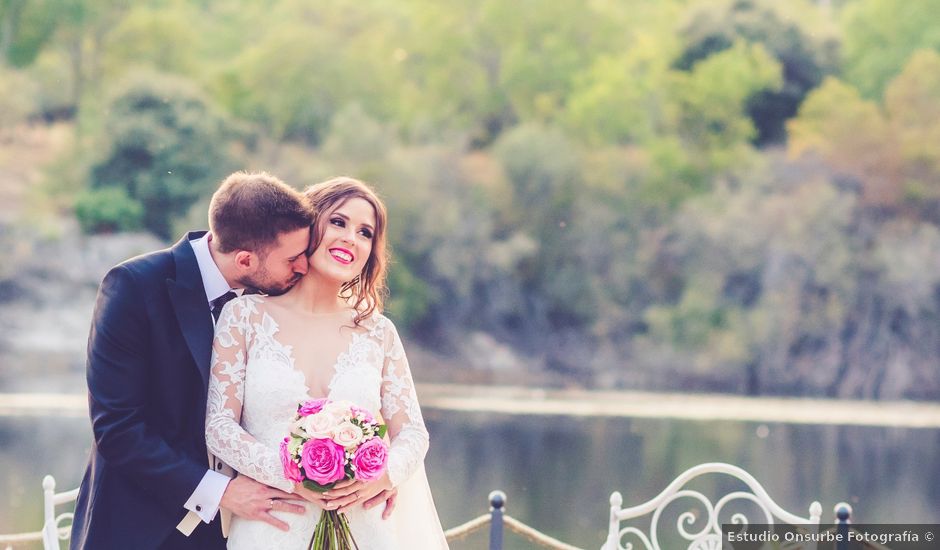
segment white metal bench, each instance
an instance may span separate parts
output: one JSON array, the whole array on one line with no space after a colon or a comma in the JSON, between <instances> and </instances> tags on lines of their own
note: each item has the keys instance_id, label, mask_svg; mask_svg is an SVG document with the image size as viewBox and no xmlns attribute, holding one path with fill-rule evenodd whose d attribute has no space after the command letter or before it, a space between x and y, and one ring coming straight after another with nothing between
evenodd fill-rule
<instances>
[{"instance_id":1,"label":"white metal bench","mask_svg":"<svg viewBox=\"0 0 940 550\"><path fill-rule=\"evenodd\" d=\"M813 502L809 507L809 517L801 517L788 512L779 506L753 476L739 467L724 463L704 463L689 469L678 476L658 495L645 503L627 508L622 508L623 500L622 495L616 491L611 494L608 536L601 550L628 550L637 546L631 543L621 546L624 537L638 540L646 550L661 550L659 521L665 508L678 499L690 499L705 511L703 515L690 510L679 515L676 525L678 536L687 541L687 550L718 549L722 547L720 514L729 502L748 501L754 504L762 513L757 520L749 522L747 517L741 513L732 514L727 523L745 524L750 523L773 524L780 522L787 524L800 525L806 524L819 525L822 509L820 502ZM714 502L698 491L684 488L691 480L707 474L722 474L736 478L744 483L749 491L731 491ZM621 527L621 522L642 517L652 513L648 529L641 529L632 525ZM695 524L704 526L689 531Z\"/></svg>"},{"instance_id":2,"label":"white metal bench","mask_svg":"<svg viewBox=\"0 0 940 550\"><path fill-rule=\"evenodd\" d=\"M59 540L68 540L70 535L73 512L66 512L56 515L55 510L56 506L72 503L77 499L79 488L57 493L55 492L56 482L53 476L47 474L42 481L44 500L44 521L42 533L43 550L60 550ZM61 525L66 522L66 525Z\"/></svg>"},{"instance_id":3,"label":"white metal bench","mask_svg":"<svg viewBox=\"0 0 940 550\"><path fill-rule=\"evenodd\" d=\"M762 513L754 523L774 524L778 522L797 525L819 525L822 508L819 502L813 502L809 507L809 517L801 517L783 510L748 472L736 466L723 463L706 463L691 468L678 476L657 497L637 506L622 508L623 497L616 491L611 494L608 536L601 550L629 550L639 546L632 543L622 546L623 537L632 536L638 540L646 550L661 550L659 524L665 508L679 499L690 498L705 510L703 527L694 532L688 532L699 516L690 510L679 515L676 526L678 535L687 542L686 550L709 550L722 548L720 521L719 517L727 504L737 501L752 502ZM56 514L55 507L75 502L79 489L55 493L56 481L50 474L42 481L44 500L44 521L42 531L12 535L0 535L0 550L9 550L26 543L42 540L44 550L60 550L59 542L70 538L72 511ZM551 548L576 548L550 538L511 518L505 517L502 510L506 497L497 491L490 495L491 513L448 531L448 539L459 538L494 521L498 529L491 530L490 548L502 548L502 528L504 521L511 520L507 525L541 546ZM708 474L723 474L743 482L750 491L731 491L714 502L700 492L685 487L693 480ZM849 521L852 513L851 507L844 503L838 503L834 511L841 524ZM620 527L622 522L643 517L652 513L648 529L631 526ZM749 519L738 513L729 518L731 523L747 524Z\"/></svg>"},{"instance_id":4,"label":"white metal bench","mask_svg":"<svg viewBox=\"0 0 940 550\"><path fill-rule=\"evenodd\" d=\"M72 503L77 499L78 488L58 493L55 492L56 482L53 476L47 474L42 481L44 506L43 511L43 526L41 531L6 535L0 535L0 549L7 550L12 550L17 547L38 541L42 542L44 550L60 550L59 540L66 540L70 537L72 512L64 512L57 516L55 512L56 506ZM61 525L67 521L67 525Z\"/></svg>"}]
</instances>

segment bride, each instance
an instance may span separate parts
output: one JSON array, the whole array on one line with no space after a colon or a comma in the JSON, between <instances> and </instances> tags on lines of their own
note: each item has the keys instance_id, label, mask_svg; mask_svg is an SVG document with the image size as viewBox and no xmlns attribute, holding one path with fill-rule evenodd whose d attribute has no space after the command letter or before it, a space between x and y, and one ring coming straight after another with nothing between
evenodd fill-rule
<instances>
[{"instance_id":1,"label":"bride","mask_svg":"<svg viewBox=\"0 0 940 550\"><path fill-rule=\"evenodd\" d=\"M224 308L216 327L206 418L206 442L210 451L241 473L268 485L296 494L309 511L301 515L270 512L290 526L285 532L263 522L233 517L228 540L229 549L258 549L299 550L307 547L322 509L344 511L360 550L428 549L447 548L422 465L429 441L401 340L392 322L381 313L385 290L386 252L386 212L383 204L368 186L352 178L334 178L304 191L315 210L307 274L287 294L276 296L249 295L234 299ZM381 415L387 425L391 444L385 476L372 482L346 482L321 495L285 479L278 450L300 402L319 397L348 401ZM398 490L395 510L387 520L382 517L382 505L366 509L362 504L390 487Z\"/></svg>"}]
</instances>

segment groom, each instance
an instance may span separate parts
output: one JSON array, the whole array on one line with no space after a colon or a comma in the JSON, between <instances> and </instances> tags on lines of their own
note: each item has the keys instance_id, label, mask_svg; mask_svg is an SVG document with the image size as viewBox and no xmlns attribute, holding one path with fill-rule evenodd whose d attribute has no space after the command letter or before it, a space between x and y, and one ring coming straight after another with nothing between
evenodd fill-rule
<instances>
[{"instance_id":1,"label":"groom","mask_svg":"<svg viewBox=\"0 0 940 550\"><path fill-rule=\"evenodd\" d=\"M264 521L286 530L287 525L269 513L273 510L303 514L304 508L286 501L293 496L240 475L232 479L221 473L225 466L217 459L207 460L204 427L213 326L224 303L244 289L272 294L285 293L305 274L312 212L302 195L273 176L240 172L230 175L212 197L209 212L209 232L190 232L171 248L133 258L111 269L100 285L88 343L87 376L90 412L95 440L76 503L70 549L223 549L225 544L217 512L220 507L242 517Z\"/></svg>"}]
</instances>

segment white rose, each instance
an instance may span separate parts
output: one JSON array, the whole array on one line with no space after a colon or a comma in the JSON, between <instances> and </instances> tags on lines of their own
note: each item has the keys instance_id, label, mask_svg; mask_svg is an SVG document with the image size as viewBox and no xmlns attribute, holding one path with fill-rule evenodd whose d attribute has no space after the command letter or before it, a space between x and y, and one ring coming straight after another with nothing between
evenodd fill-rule
<instances>
[{"instance_id":1,"label":"white rose","mask_svg":"<svg viewBox=\"0 0 940 550\"><path fill-rule=\"evenodd\" d=\"M332 437L332 429L337 423L336 419L325 411L322 411L318 413L304 417L300 422L303 429L309 438L324 439Z\"/></svg>"},{"instance_id":2,"label":"white rose","mask_svg":"<svg viewBox=\"0 0 940 550\"><path fill-rule=\"evenodd\" d=\"M339 445L348 448L357 446L363 439L364 435L362 429L358 426L349 421L345 421L334 428L332 435L333 441Z\"/></svg>"}]
</instances>

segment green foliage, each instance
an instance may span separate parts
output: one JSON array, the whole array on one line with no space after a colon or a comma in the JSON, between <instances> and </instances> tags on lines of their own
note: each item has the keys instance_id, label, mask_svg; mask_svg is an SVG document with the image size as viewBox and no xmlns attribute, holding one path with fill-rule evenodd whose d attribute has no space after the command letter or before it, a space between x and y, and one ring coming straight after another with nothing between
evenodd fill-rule
<instances>
[{"instance_id":1,"label":"green foliage","mask_svg":"<svg viewBox=\"0 0 940 550\"><path fill-rule=\"evenodd\" d=\"M495 154L500 160L513 187L516 208L526 207L528 220L537 217L540 213L545 214L559 198L566 194L566 189L576 182L579 162L575 146L560 130L535 124L519 126L506 133L494 147Z\"/></svg>"},{"instance_id":2,"label":"green foliage","mask_svg":"<svg viewBox=\"0 0 940 550\"><path fill-rule=\"evenodd\" d=\"M610 38L617 32L614 22L599 16L596 11L577 0L563 0L546 3L535 0L525 0L512 3L493 1L485 3L482 10L483 26L497 32L489 36L502 46L501 51L499 85L506 93L514 113L524 122L547 122L557 117L570 93L572 81L571 76L590 63L592 57L612 46Z\"/></svg>"},{"instance_id":3,"label":"green foliage","mask_svg":"<svg viewBox=\"0 0 940 550\"><path fill-rule=\"evenodd\" d=\"M763 89L748 99L747 111L757 130L756 142L761 144L785 139L784 122L795 114L805 95L820 83L825 74L831 72L834 63L832 59L833 40L823 40L827 34L821 22L804 20L798 14L814 12L806 1L775 2L771 0L737 0L732 2L704 5L696 10L682 31L686 45L674 65L683 70L689 70L697 63L717 53L731 48L739 41L762 45L771 56L782 66L783 85L774 89Z\"/></svg>"},{"instance_id":4,"label":"green foliage","mask_svg":"<svg viewBox=\"0 0 940 550\"><path fill-rule=\"evenodd\" d=\"M812 153L819 156L839 171L857 178L864 185L864 195L867 201L882 204L896 203L899 198L897 182L894 178L896 159L891 146L886 146L886 139L892 132L878 105L862 98L856 89L830 76L820 87L809 95L800 110L798 117L788 123L790 138L789 149L791 156L797 157L806 153Z\"/></svg>"},{"instance_id":5,"label":"green foliage","mask_svg":"<svg viewBox=\"0 0 940 550\"><path fill-rule=\"evenodd\" d=\"M312 5L306 2L282 2L276 12L283 23L268 29L262 28L248 46L219 77L213 88L223 104L236 115L254 121L278 139L298 139L315 145L322 140L335 112L354 99L383 115L388 113L390 100L395 98L392 76L396 71L392 54L381 41L384 27L395 24L394 15L376 6L347 1Z\"/></svg>"},{"instance_id":6,"label":"green foliage","mask_svg":"<svg viewBox=\"0 0 940 550\"><path fill-rule=\"evenodd\" d=\"M940 197L940 157L934 145L940 137L940 111L937 106L940 101L940 54L931 50L922 50L913 55L903 70L889 85L885 95L883 110L876 102L864 100L854 87L834 79L828 79L806 99L798 117L790 122L791 138L789 148L792 156L811 153L819 156L836 169L857 179L861 184L865 201L877 204L896 206L904 202L914 206L930 219L940 218L935 206Z\"/></svg>"},{"instance_id":7,"label":"green foliage","mask_svg":"<svg viewBox=\"0 0 940 550\"><path fill-rule=\"evenodd\" d=\"M351 103L340 110L332 119L329 132L323 144L323 151L330 159L340 159L362 169L369 165L383 160L391 147L395 142L394 137L390 131L368 115L359 103Z\"/></svg>"},{"instance_id":8,"label":"green foliage","mask_svg":"<svg viewBox=\"0 0 940 550\"><path fill-rule=\"evenodd\" d=\"M574 89L569 99L566 120L569 127L592 143L646 143L668 131L675 117L675 106L670 100L667 89L669 69L669 58L663 54L661 41L650 35L640 35L628 52L615 56L599 56L590 67L576 78Z\"/></svg>"},{"instance_id":9,"label":"green foliage","mask_svg":"<svg viewBox=\"0 0 940 550\"><path fill-rule=\"evenodd\" d=\"M51 39L61 15L55 2L50 0L42 1L8 0L0 4L0 61L5 61L14 66L21 67L31 64L42 49Z\"/></svg>"},{"instance_id":10,"label":"green foliage","mask_svg":"<svg viewBox=\"0 0 940 550\"><path fill-rule=\"evenodd\" d=\"M29 76L25 71L6 68L0 65L0 128L9 128L25 121L32 115L36 114L39 110L36 99L39 91L39 87Z\"/></svg>"},{"instance_id":11,"label":"green foliage","mask_svg":"<svg viewBox=\"0 0 940 550\"><path fill-rule=\"evenodd\" d=\"M145 228L164 238L169 238L173 218L185 214L192 202L211 192L213 185L228 173L232 165L227 149L231 137L225 121L190 83L182 79L147 73L135 75L118 87L108 103L107 117L100 138L103 143L101 159L92 166L90 177L91 188L121 188L144 208L143 223Z\"/></svg>"},{"instance_id":12,"label":"green foliage","mask_svg":"<svg viewBox=\"0 0 940 550\"><path fill-rule=\"evenodd\" d=\"M736 163L755 134L755 129L745 110L746 103L756 92L778 89L782 83L780 64L770 56L762 45L738 42L731 48L711 56L695 65L690 73L679 73L674 75L673 88L678 104L678 132L681 137L707 154L709 163L713 169L725 169Z\"/></svg>"},{"instance_id":13,"label":"green foliage","mask_svg":"<svg viewBox=\"0 0 940 550\"><path fill-rule=\"evenodd\" d=\"M109 187L85 191L78 195L75 202L75 210L76 216L84 232L89 233L106 233L135 230L141 228L144 211L142 204L131 198L125 189L116 187Z\"/></svg>"},{"instance_id":14,"label":"green foliage","mask_svg":"<svg viewBox=\"0 0 940 550\"><path fill-rule=\"evenodd\" d=\"M558 129L533 124L521 125L504 135L494 147L497 156L501 161L513 189L513 199L502 212L504 223L533 237L539 244L540 253L531 262L522 265L519 275L529 288L538 288L539 301L530 315L534 325L557 326L579 325L588 323L593 316L595 297L589 282L583 276L580 256L576 247L577 233L568 225L574 222L577 198L576 185L580 178L580 162L579 153L574 144Z\"/></svg>"},{"instance_id":15,"label":"green foliage","mask_svg":"<svg viewBox=\"0 0 940 550\"><path fill-rule=\"evenodd\" d=\"M868 99L879 99L887 83L895 77L913 52L922 48L940 50L940 30L936 0L909 0L902 2L890 0L860 0L847 4L842 15L844 71L845 79L854 86Z\"/></svg>"},{"instance_id":16,"label":"green foliage","mask_svg":"<svg viewBox=\"0 0 940 550\"><path fill-rule=\"evenodd\" d=\"M68 84L71 80L68 58L60 51L48 49L41 52L35 61L28 69L28 73L38 86L34 97L37 104L38 114L49 120L69 117L74 114L75 107L72 103L71 88Z\"/></svg>"},{"instance_id":17,"label":"green foliage","mask_svg":"<svg viewBox=\"0 0 940 550\"><path fill-rule=\"evenodd\" d=\"M677 227L678 253L684 260L684 289L676 304L656 304L645 313L650 332L641 341L645 353L656 354L667 348L679 354L679 363L691 373L713 373L717 380L738 381L737 389L763 393L768 388L823 387L832 382L833 357L821 351L837 344L838 336L832 332L847 321L853 296L852 277L845 277L864 266L859 247L847 232L854 214L852 197L840 193L826 181L814 181L789 189L772 186L764 188L755 182L738 189L725 188L689 201L682 211L682 223ZM821 347L801 347L810 341ZM752 371L742 377L744 367Z\"/></svg>"},{"instance_id":18,"label":"green foliage","mask_svg":"<svg viewBox=\"0 0 940 550\"><path fill-rule=\"evenodd\" d=\"M171 10L142 6L138 6L125 15L117 25L108 32L103 62L105 73L119 75L128 69L144 65L161 72L190 75L197 72L194 55L201 35L196 31L199 21L195 14L178 6Z\"/></svg>"},{"instance_id":19,"label":"green foliage","mask_svg":"<svg viewBox=\"0 0 940 550\"><path fill-rule=\"evenodd\" d=\"M386 308L390 315L403 327L407 328L417 325L429 315L429 308L434 301L431 295L432 289L415 276L409 268L408 264L400 260L393 263L390 267L388 277L388 284L390 295Z\"/></svg>"},{"instance_id":20,"label":"green foliage","mask_svg":"<svg viewBox=\"0 0 940 550\"><path fill-rule=\"evenodd\" d=\"M734 390L866 396L939 395L936 254L940 213L940 58L933 1L689 0L574 1L436 0L235 1L9 0L0 4L0 58L10 65L0 69L0 117L5 125L77 115L75 147L46 168L51 205L73 205L87 231L144 227L165 237L205 221L206 202L214 183L234 168L231 127L251 125L253 141L236 150L240 166L271 171L299 187L342 172L373 182L389 206L392 256L389 310L406 332L443 352L463 349L470 333L494 339L553 369L591 375L578 381L631 385L646 380L673 388L689 383ZM841 42L845 56L836 78L833 58ZM158 73L115 82L143 67ZM788 159L770 145L785 139Z\"/></svg>"},{"instance_id":21,"label":"green foliage","mask_svg":"<svg viewBox=\"0 0 940 550\"><path fill-rule=\"evenodd\" d=\"M889 85L885 94L885 108L897 136L898 155L900 159L906 194L915 205L921 206L935 223L940 223L940 214L934 206L940 201L940 150L937 146L940 141L940 53L932 50L920 50L913 55L901 73Z\"/></svg>"}]
</instances>

